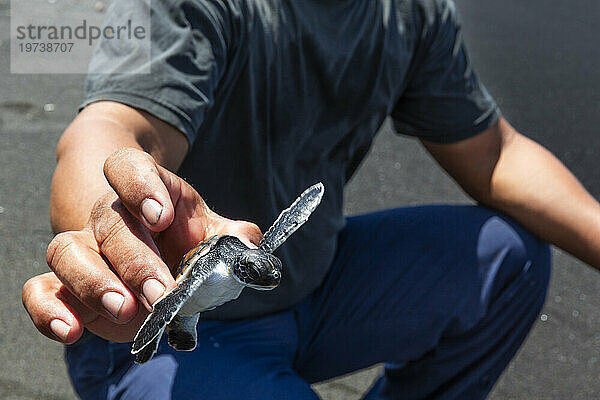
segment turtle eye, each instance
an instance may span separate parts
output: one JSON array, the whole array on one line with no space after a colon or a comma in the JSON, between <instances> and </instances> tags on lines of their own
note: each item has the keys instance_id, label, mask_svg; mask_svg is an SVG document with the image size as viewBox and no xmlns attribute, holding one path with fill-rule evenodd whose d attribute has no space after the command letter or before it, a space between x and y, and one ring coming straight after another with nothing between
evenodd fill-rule
<instances>
[{"instance_id":1,"label":"turtle eye","mask_svg":"<svg viewBox=\"0 0 600 400\"><path fill-rule=\"evenodd\" d=\"M252 282L256 281L260 279L261 275L256 266L254 263L252 263L247 265L247 271L250 281Z\"/></svg>"},{"instance_id":2,"label":"turtle eye","mask_svg":"<svg viewBox=\"0 0 600 400\"><path fill-rule=\"evenodd\" d=\"M233 271L234 273L241 282L248 284L254 283L260 279L261 275L254 263L245 260L241 260L234 266Z\"/></svg>"},{"instance_id":3,"label":"turtle eye","mask_svg":"<svg viewBox=\"0 0 600 400\"><path fill-rule=\"evenodd\" d=\"M281 278L281 262L276 257L269 254L265 254L257 251L250 254L245 254L239 257L232 268L232 273L239 282L247 286L257 290L270 290L277 286Z\"/></svg>"}]
</instances>

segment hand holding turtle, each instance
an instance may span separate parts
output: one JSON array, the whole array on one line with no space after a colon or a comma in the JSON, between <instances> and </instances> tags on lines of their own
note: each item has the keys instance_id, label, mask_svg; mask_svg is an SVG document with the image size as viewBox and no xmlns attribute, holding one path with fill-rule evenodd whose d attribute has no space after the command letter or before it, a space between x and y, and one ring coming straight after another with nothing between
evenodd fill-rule
<instances>
[{"instance_id":1,"label":"hand holding turtle","mask_svg":"<svg viewBox=\"0 0 600 400\"><path fill-rule=\"evenodd\" d=\"M238 297L245 286L258 290L270 290L278 286L281 278L281 261L272 253L281 245L305 222L320 203L324 192L324 185L320 182L305 190L287 209L283 210L261 239L258 248L249 248L236 237L229 235L216 235L192 248L181 260L176 276L177 288L165 291L164 296L154 303L152 312L146 319L135 337L131 352L136 356L135 362L142 364L148 362L156 352L163 333L168 327L168 344L178 351L191 351L196 348L197 340L196 325L202 312L211 310Z\"/></svg>"},{"instance_id":2,"label":"hand holding turtle","mask_svg":"<svg viewBox=\"0 0 600 400\"><path fill-rule=\"evenodd\" d=\"M183 180L160 166L147 153L132 149L123 149L105 160L104 175L114 191L101 197L93 207L87 226L83 230L60 233L49 245L47 255L48 264L53 272L37 276L29 280L23 288L23 302L38 330L52 339L71 344L81 336L84 326L97 335L115 341L130 341L151 309L151 304L165 292L177 286L169 268L173 269L183 254L198 242L214 235L236 235L248 245L257 244L262 236L257 226L248 222L234 221L221 217L210 210L196 191Z\"/></svg>"}]
</instances>

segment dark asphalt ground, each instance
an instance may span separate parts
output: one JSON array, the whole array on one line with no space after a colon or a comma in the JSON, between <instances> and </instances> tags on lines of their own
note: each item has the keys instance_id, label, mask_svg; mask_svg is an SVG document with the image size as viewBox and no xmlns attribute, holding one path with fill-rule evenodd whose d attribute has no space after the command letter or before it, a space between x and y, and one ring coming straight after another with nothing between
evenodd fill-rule
<instances>
[{"instance_id":1,"label":"dark asphalt ground","mask_svg":"<svg viewBox=\"0 0 600 400\"><path fill-rule=\"evenodd\" d=\"M600 152L600 27L600 2L593 0L564 1L548 0L517 1L457 0L473 61L487 87L515 127L545 145L570 167L596 197L600 199L600 170L597 166ZM7 0L0 0L0 320L0 356L5 365L0 370L0 399L73 399L62 358L62 347L38 335L20 304L21 285L31 276L45 271L45 248L51 237L48 219L49 185L54 164L54 148L61 132L73 117L81 96L82 75L9 75L9 9ZM543 314L517 357L494 389L491 399L596 399L600 393L600 293L600 274L562 252L555 251L553 280ZM387 123L376 141L372 152L347 189L347 211L352 213L410 204L468 201L413 140L394 136ZM380 369L318 385L319 391L325 399L357 399L370 384L370 380ZM79 5L68 10L74 13L94 12ZM54 112L44 112L44 104L55 104Z\"/></svg>"}]
</instances>

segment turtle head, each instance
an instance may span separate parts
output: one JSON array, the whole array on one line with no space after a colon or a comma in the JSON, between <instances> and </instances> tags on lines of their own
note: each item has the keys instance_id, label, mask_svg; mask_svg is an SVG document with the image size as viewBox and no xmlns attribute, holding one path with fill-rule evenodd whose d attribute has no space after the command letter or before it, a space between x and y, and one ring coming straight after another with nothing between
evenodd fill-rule
<instances>
[{"instance_id":1,"label":"turtle head","mask_svg":"<svg viewBox=\"0 0 600 400\"><path fill-rule=\"evenodd\" d=\"M281 261L273 255L258 249L248 249L237 257L232 267L231 271L235 279L244 285L257 290L270 290L278 286L281 278Z\"/></svg>"}]
</instances>

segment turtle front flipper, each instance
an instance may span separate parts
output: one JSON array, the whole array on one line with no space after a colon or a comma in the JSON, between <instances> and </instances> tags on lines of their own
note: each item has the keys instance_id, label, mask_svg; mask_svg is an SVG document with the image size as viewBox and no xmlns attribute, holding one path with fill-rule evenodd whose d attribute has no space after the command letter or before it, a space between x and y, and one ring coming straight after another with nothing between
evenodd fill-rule
<instances>
[{"instance_id":1,"label":"turtle front flipper","mask_svg":"<svg viewBox=\"0 0 600 400\"><path fill-rule=\"evenodd\" d=\"M144 352L146 353L151 349L150 356L145 355L142 360L135 360L139 363L143 363L148 361L156 351L158 344L166 326L171 322L189 298L193 295L196 290L204 281L209 272L203 271L182 281L179 286L164 296L154 304L153 310L148 316L134 338L134 342L132 346L131 353L136 355L147 347L151 347Z\"/></svg>"},{"instance_id":2,"label":"turtle front flipper","mask_svg":"<svg viewBox=\"0 0 600 400\"><path fill-rule=\"evenodd\" d=\"M306 222L312 213L320 203L325 190L323 184L320 182L305 190L292 204L290 207L281 212L277 219L264 235L259 245L259 248L269 253L273 253L281 244L301 226Z\"/></svg>"},{"instance_id":3,"label":"turtle front flipper","mask_svg":"<svg viewBox=\"0 0 600 400\"><path fill-rule=\"evenodd\" d=\"M159 333L151 343L149 343L145 346L138 352L135 355L135 362L139 364L144 364L150 360L156 352L158 348L163 331Z\"/></svg>"},{"instance_id":4,"label":"turtle front flipper","mask_svg":"<svg viewBox=\"0 0 600 400\"><path fill-rule=\"evenodd\" d=\"M179 351L191 351L195 349L197 344L197 333L196 326L200 315L199 313L192 316L185 317L180 315L175 316L168 326L168 342L171 347Z\"/></svg>"}]
</instances>

